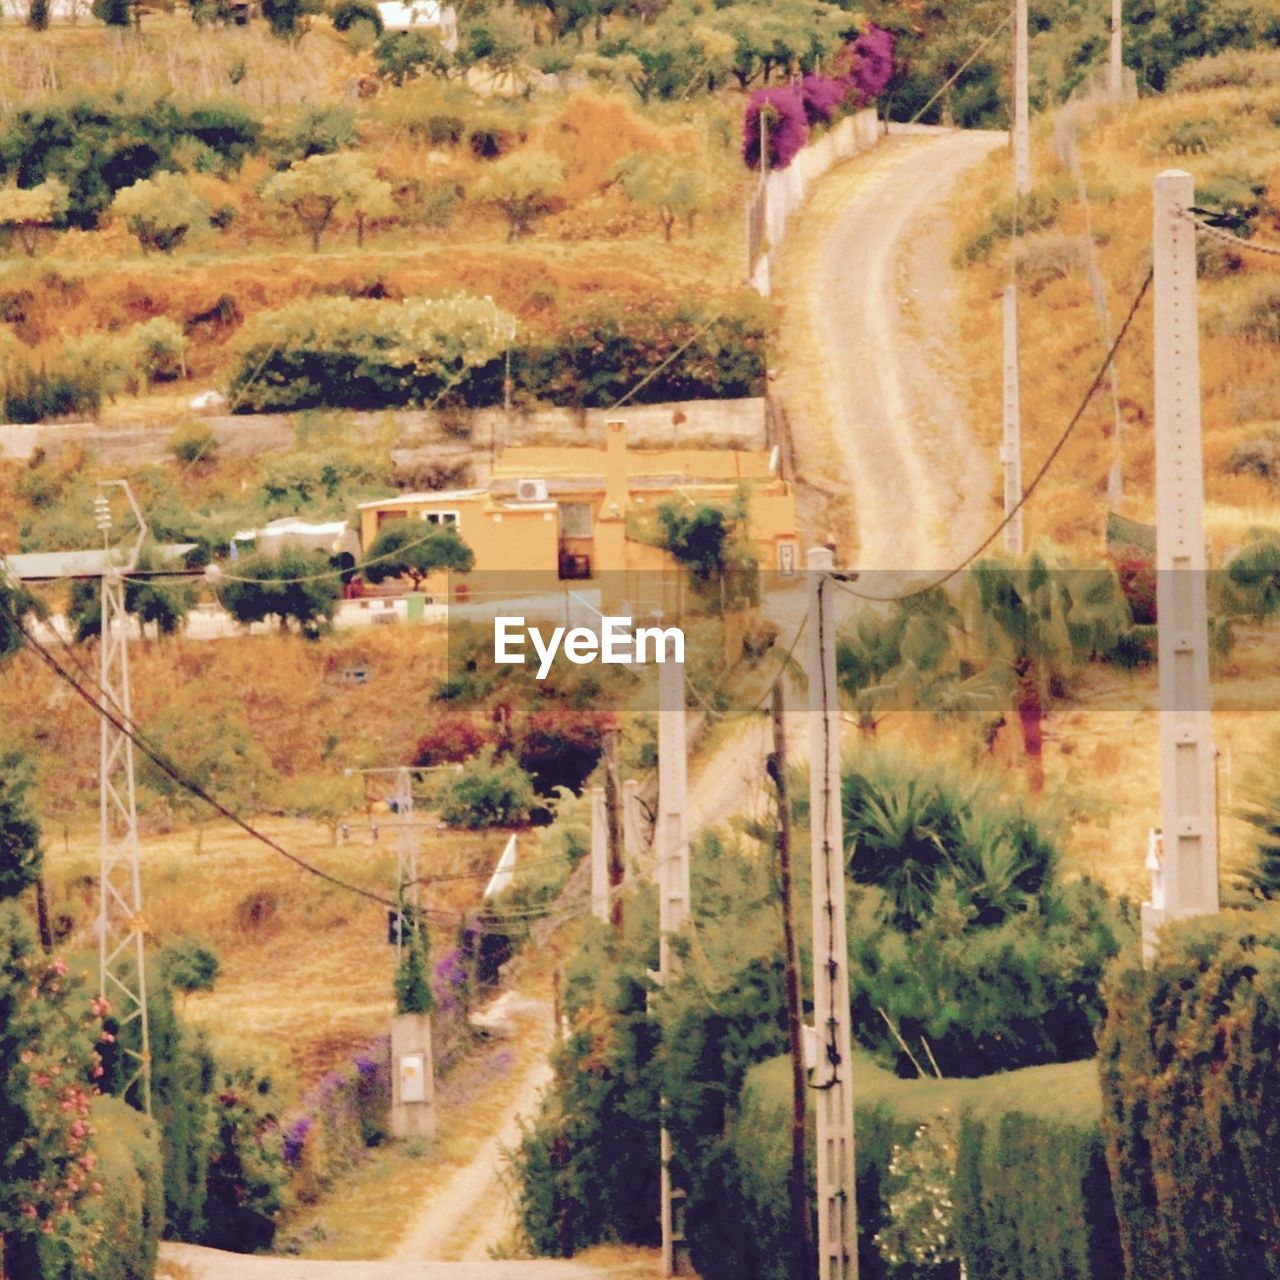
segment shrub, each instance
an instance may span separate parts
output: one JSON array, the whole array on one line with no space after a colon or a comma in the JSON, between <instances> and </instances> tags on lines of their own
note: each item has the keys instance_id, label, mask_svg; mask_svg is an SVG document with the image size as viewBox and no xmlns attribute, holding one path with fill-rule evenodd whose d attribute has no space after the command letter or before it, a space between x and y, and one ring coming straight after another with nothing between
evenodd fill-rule
<instances>
[{"instance_id":1,"label":"shrub","mask_svg":"<svg viewBox=\"0 0 1280 1280\"><path fill-rule=\"evenodd\" d=\"M1182 64L1169 76L1168 89L1170 93L1183 93L1235 87L1239 88L1264 89L1280 85L1280 53L1269 50L1229 50L1215 56L1196 59Z\"/></svg>"},{"instance_id":2,"label":"shrub","mask_svg":"<svg viewBox=\"0 0 1280 1280\"><path fill-rule=\"evenodd\" d=\"M442 819L450 826L474 828L521 826L527 823L536 803L536 797L530 776L514 761L509 759L495 760L493 748L487 748L465 765L462 773L439 784L438 802Z\"/></svg>"},{"instance_id":3,"label":"shrub","mask_svg":"<svg viewBox=\"0 0 1280 1280\"><path fill-rule=\"evenodd\" d=\"M9 372L5 379L3 414L6 421L14 423L36 423L54 418L81 415L94 417L101 408L103 393L100 379L87 370L25 369Z\"/></svg>"},{"instance_id":4,"label":"shrub","mask_svg":"<svg viewBox=\"0 0 1280 1280\"><path fill-rule=\"evenodd\" d=\"M481 751L487 740L486 732L477 725L471 716L464 714L447 714L433 718L430 728L419 740L414 755L414 764L419 767L431 767L444 763L461 763Z\"/></svg>"},{"instance_id":5,"label":"shrub","mask_svg":"<svg viewBox=\"0 0 1280 1280\"><path fill-rule=\"evenodd\" d=\"M292 619L306 638L314 638L329 628L341 593L340 580L324 554L285 549L274 559L261 554L241 560L236 565L236 577L226 582L218 593L224 606L239 623L246 624L275 618L283 629Z\"/></svg>"},{"instance_id":6,"label":"shrub","mask_svg":"<svg viewBox=\"0 0 1280 1280\"><path fill-rule=\"evenodd\" d=\"M1056 281L1083 277L1087 269L1087 241L1082 237L1049 233L1021 238L1015 244L1014 257L1019 284L1034 296Z\"/></svg>"},{"instance_id":7,"label":"shrub","mask_svg":"<svg viewBox=\"0 0 1280 1280\"><path fill-rule=\"evenodd\" d=\"M212 461L216 455L218 447L217 436L210 426L197 422L189 422L176 429L170 436L168 443L169 450L177 462L189 466L202 462Z\"/></svg>"},{"instance_id":8,"label":"shrub","mask_svg":"<svg viewBox=\"0 0 1280 1280\"><path fill-rule=\"evenodd\" d=\"M412 929L394 980L394 986L397 1014L425 1015L431 1013L435 1005L430 975L429 935L424 925Z\"/></svg>"},{"instance_id":9,"label":"shrub","mask_svg":"<svg viewBox=\"0 0 1280 1280\"><path fill-rule=\"evenodd\" d=\"M742 155L747 168L758 170L764 157L770 170L787 168L807 143L808 131L805 103L798 89L788 87L758 90L749 98L744 117ZM762 130L767 138L767 155L762 156Z\"/></svg>"},{"instance_id":10,"label":"shrub","mask_svg":"<svg viewBox=\"0 0 1280 1280\"><path fill-rule=\"evenodd\" d=\"M800 85L803 104L807 121L810 126L830 124L838 115L850 92L850 85L844 81L811 74L803 78Z\"/></svg>"},{"instance_id":11,"label":"shrub","mask_svg":"<svg viewBox=\"0 0 1280 1280\"><path fill-rule=\"evenodd\" d=\"M258 316L243 336L238 366L231 383L230 397L241 412L283 408L394 406L430 402L465 381L469 372L494 360L503 352L512 321L490 300L460 294L439 299L415 299L403 302L340 298L304 301Z\"/></svg>"},{"instance_id":12,"label":"shrub","mask_svg":"<svg viewBox=\"0 0 1280 1280\"><path fill-rule=\"evenodd\" d=\"M1165 925L1151 968L1127 967L1114 973L1108 987L1109 1014L1100 1040L1104 1130L1129 1280L1184 1280L1209 1274L1235 1280L1275 1275L1280 1245L1272 1155L1280 1138L1280 1113L1270 1102L1280 1089L1280 955L1274 930L1251 914Z\"/></svg>"},{"instance_id":13,"label":"shrub","mask_svg":"<svg viewBox=\"0 0 1280 1280\"><path fill-rule=\"evenodd\" d=\"M1018 234L1023 236L1047 229L1056 221L1060 207L1057 197L1045 188L1036 188L1028 196L1003 201L993 206L986 225L973 236L960 250L960 260L968 264L986 260L1000 240L1012 238L1016 227Z\"/></svg>"},{"instance_id":14,"label":"shrub","mask_svg":"<svg viewBox=\"0 0 1280 1280\"><path fill-rule=\"evenodd\" d=\"M1155 154L1168 153L1178 155L1201 154L1206 153L1220 146L1230 138L1230 131L1223 122L1212 117L1179 120L1154 133L1148 143L1149 149Z\"/></svg>"},{"instance_id":15,"label":"shrub","mask_svg":"<svg viewBox=\"0 0 1280 1280\"><path fill-rule=\"evenodd\" d=\"M193 992L205 992L213 990L221 969L219 957L212 948L189 936L181 936L165 946L160 953L161 969L168 986L187 995Z\"/></svg>"},{"instance_id":16,"label":"shrub","mask_svg":"<svg viewBox=\"0 0 1280 1280\"><path fill-rule=\"evenodd\" d=\"M157 1125L117 1099L102 1096L93 1103L93 1119L97 1133L98 1161L92 1173L104 1188L101 1199L95 1204L91 1220L94 1230L102 1232L94 1252L93 1280L145 1280L155 1274L159 1238L165 1222L162 1166L157 1138ZM71 1263L64 1272L58 1260L46 1258L45 1280L69 1280L82 1273Z\"/></svg>"},{"instance_id":17,"label":"shrub","mask_svg":"<svg viewBox=\"0 0 1280 1280\"><path fill-rule=\"evenodd\" d=\"M547 797L562 788L579 793L599 761L603 748L604 733L615 725L609 713L553 709L532 712L517 723L513 750L520 767L530 775L539 794Z\"/></svg>"},{"instance_id":18,"label":"shrub","mask_svg":"<svg viewBox=\"0 0 1280 1280\"><path fill-rule=\"evenodd\" d=\"M347 31L357 22L367 22L378 37L384 32L384 24L378 8L367 0L343 0L333 9L331 17L335 30Z\"/></svg>"},{"instance_id":19,"label":"shrub","mask_svg":"<svg viewBox=\"0 0 1280 1280\"><path fill-rule=\"evenodd\" d=\"M302 110L290 129L276 145L277 153L284 164L304 160L317 155L331 155L358 144L360 140L353 109L345 106L309 106ZM352 0L342 8L365 8L364 0Z\"/></svg>"}]
</instances>

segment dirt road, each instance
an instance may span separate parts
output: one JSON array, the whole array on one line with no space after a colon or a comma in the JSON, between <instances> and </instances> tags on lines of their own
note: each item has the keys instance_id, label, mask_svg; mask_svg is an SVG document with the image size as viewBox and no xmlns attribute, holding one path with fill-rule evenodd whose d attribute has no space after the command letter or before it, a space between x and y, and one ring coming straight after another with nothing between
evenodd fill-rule
<instances>
[{"instance_id":1,"label":"dirt road","mask_svg":"<svg viewBox=\"0 0 1280 1280\"><path fill-rule=\"evenodd\" d=\"M825 511L810 510L819 534L835 537L839 561L864 569L932 571L976 545L990 520L995 458L980 453L952 389L959 374L949 353L949 334L954 333L949 237L938 211L970 168L1006 139L1002 133L898 132L870 153L842 165L819 183L778 259L775 294L784 305L781 390L788 411L800 477L830 497Z\"/></svg>"}]
</instances>

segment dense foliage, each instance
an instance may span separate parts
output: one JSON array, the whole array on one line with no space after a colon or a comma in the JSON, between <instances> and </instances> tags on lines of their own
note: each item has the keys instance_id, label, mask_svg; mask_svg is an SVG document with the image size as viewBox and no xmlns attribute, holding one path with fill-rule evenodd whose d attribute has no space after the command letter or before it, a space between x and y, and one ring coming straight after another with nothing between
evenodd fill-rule
<instances>
[{"instance_id":1,"label":"dense foliage","mask_svg":"<svg viewBox=\"0 0 1280 1280\"><path fill-rule=\"evenodd\" d=\"M70 190L64 217L69 225L89 229L96 227L117 191L156 175L159 170L179 168L177 153L195 154L197 166L214 170L236 168L259 144L262 124L238 104L211 101L184 109L167 97L150 101L120 93L107 97L82 96L46 106L15 109L0 119L0 177L30 189L56 176Z\"/></svg>"},{"instance_id":2,"label":"dense foliage","mask_svg":"<svg viewBox=\"0 0 1280 1280\"><path fill-rule=\"evenodd\" d=\"M1280 1136L1277 1065L1280 1061L1280 937L1270 919L1249 915L1167 926L1151 968L1130 967L1115 973L1108 995L1110 1009L1101 1039L1104 1124L1129 1280L1180 1280L1210 1274L1236 1280L1280 1276L1280 1219L1276 1215L1273 1153Z\"/></svg>"},{"instance_id":3,"label":"dense foliage","mask_svg":"<svg viewBox=\"0 0 1280 1280\"><path fill-rule=\"evenodd\" d=\"M636 403L757 396L763 393L768 312L759 299L740 294L709 307L651 300L622 307L605 305L565 320L550 334L516 334L514 322L486 299L420 300L402 303L341 299L310 301L263 315L244 336L229 392L238 412L325 407L361 408L448 405L483 407L504 403L505 351L509 340L512 394L515 404L547 403L573 407L608 407L629 393Z\"/></svg>"}]
</instances>

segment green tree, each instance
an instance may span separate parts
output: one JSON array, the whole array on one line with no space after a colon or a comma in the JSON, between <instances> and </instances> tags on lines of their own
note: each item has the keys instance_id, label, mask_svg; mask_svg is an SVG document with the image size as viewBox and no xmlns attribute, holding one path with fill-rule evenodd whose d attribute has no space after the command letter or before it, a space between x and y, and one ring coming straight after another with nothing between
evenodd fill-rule
<instances>
[{"instance_id":1,"label":"green tree","mask_svg":"<svg viewBox=\"0 0 1280 1280\"><path fill-rule=\"evenodd\" d=\"M429 950L429 937L425 924L417 924L410 931L396 975L394 984L397 1013L424 1015L432 1012L435 1004L430 979Z\"/></svg>"},{"instance_id":2,"label":"green tree","mask_svg":"<svg viewBox=\"0 0 1280 1280\"><path fill-rule=\"evenodd\" d=\"M126 612L137 618L144 628L153 624L159 636L170 636L181 632L187 615L196 606L197 589L186 581L142 576L128 578L125 584L124 603ZM72 583L67 614L78 644L101 634L101 583L95 580L77 580ZM152 552L145 550L140 556L138 568L144 574L160 567Z\"/></svg>"},{"instance_id":3,"label":"green tree","mask_svg":"<svg viewBox=\"0 0 1280 1280\"><path fill-rule=\"evenodd\" d=\"M448 826L475 829L526 825L537 802L532 778L511 758L495 759L494 748L487 747L464 765L461 774L450 776L438 786L437 802L442 818Z\"/></svg>"},{"instance_id":4,"label":"green tree","mask_svg":"<svg viewBox=\"0 0 1280 1280\"><path fill-rule=\"evenodd\" d=\"M508 240L513 241L530 232L536 220L562 207L563 169L559 160L548 152L522 148L495 162L476 186L474 194L476 200L501 212L508 224Z\"/></svg>"},{"instance_id":5,"label":"green tree","mask_svg":"<svg viewBox=\"0 0 1280 1280\"><path fill-rule=\"evenodd\" d=\"M1043 788L1043 723L1052 683L1065 678L1086 661L1111 652L1131 621L1114 569L1071 569L1035 550L1021 564L993 559L979 562L966 574L963 608L967 627L988 665L1010 685L1034 790Z\"/></svg>"},{"instance_id":6,"label":"green tree","mask_svg":"<svg viewBox=\"0 0 1280 1280\"><path fill-rule=\"evenodd\" d=\"M27 24L30 29L37 31L43 31L48 29L50 20L50 0L30 0L27 16Z\"/></svg>"},{"instance_id":7,"label":"green tree","mask_svg":"<svg viewBox=\"0 0 1280 1280\"><path fill-rule=\"evenodd\" d=\"M615 179L631 203L641 210L656 212L667 242L671 241L676 221L682 219L688 232L692 235L695 218L705 207L707 198L706 180L701 169L689 163L682 164L673 156L657 153L638 153L623 160L615 170Z\"/></svg>"},{"instance_id":8,"label":"green tree","mask_svg":"<svg viewBox=\"0 0 1280 1280\"><path fill-rule=\"evenodd\" d=\"M28 257L34 257L42 241L66 215L70 195L69 188L59 178L49 178L37 186L26 188L11 186L0 189L0 230L15 237Z\"/></svg>"},{"instance_id":9,"label":"green tree","mask_svg":"<svg viewBox=\"0 0 1280 1280\"><path fill-rule=\"evenodd\" d=\"M158 715L143 727L143 737L162 759L176 766L177 771L238 816L248 816L260 810L275 780L274 769L237 708L211 705L200 691L193 687L174 692ZM164 799L172 811L187 818L195 826L195 851L202 850L205 826L219 815L204 800L195 795L154 760L144 755L139 762L140 781L151 791Z\"/></svg>"},{"instance_id":10,"label":"green tree","mask_svg":"<svg viewBox=\"0 0 1280 1280\"><path fill-rule=\"evenodd\" d=\"M246 625L275 618L282 629L292 620L306 638L313 639L329 628L341 593L341 583L328 558L321 553L285 549L275 558L260 554L243 559L235 564L235 575L224 582L219 593L220 601L236 621Z\"/></svg>"},{"instance_id":11,"label":"green tree","mask_svg":"<svg viewBox=\"0 0 1280 1280\"><path fill-rule=\"evenodd\" d=\"M362 572L368 582L377 583L404 576L411 578L415 592L429 575L441 570L463 573L469 572L474 564L474 555L453 526L433 526L422 521L405 519L390 522L381 529L370 548Z\"/></svg>"},{"instance_id":12,"label":"green tree","mask_svg":"<svg viewBox=\"0 0 1280 1280\"><path fill-rule=\"evenodd\" d=\"M290 780L282 795L282 805L290 814L323 824L329 832L331 843L335 843L342 822L361 807L361 791L357 781L328 773L318 772L297 776Z\"/></svg>"},{"instance_id":13,"label":"green tree","mask_svg":"<svg viewBox=\"0 0 1280 1280\"><path fill-rule=\"evenodd\" d=\"M694 591L709 601L717 602L721 609L749 600L757 587L754 574L755 560L745 545L743 534L746 521L745 496L727 505L666 502L658 508L658 544L680 564L688 569Z\"/></svg>"},{"instance_id":14,"label":"green tree","mask_svg":"<svg viewBox=\"0 0 1280 1280\"><path fill-rule=\"evenodd\" d=\"M91 8L94 15L109 26L126 27L130 24L131 14L131 0L93 0Z\"/></svg>"},{"instance_id":15,"label":"green tree","mask_svg":"<svg viewBox=\"0 0 1280 1280\"><path fill-rule=\"evenodd\" d=\"M208 226L208 210L181 174L166 171L139 181L117 192L112 205L113 211L123 218L145 253L155 249L170 254L182 243L191 229Z\"/></svg>"},{"instance_id":16,"label":"green tree","mask_svg":"<svg viewBox=\"0 0 1280 1280\"><path fill-rule=\"evenodd\" d=\"M356 228L357 238L357 247L363 247L367 223L387 220L395 216L396 208L390 183L378 178L369 178L352 197L348 202Z\"/></svg>"},{"instance_id":17,"label":"green tree","mask_svg":"<svg viewBox=\"0 0 1280 1280\"><path fill-rule=\"evenodd\" d=\"M313 155L292 163L288 170L273 176L263 189L263 198L291 210L310 237L312 250L318 252L322 235L340 206L359 208L369 187L379 183L357 155L341 153ZM363 237L363 217L357 221L359 234ZM390 197L390 188L382 182L387 202Z\"/></svg>"},{"instance_id":18,"label":"green tree","mask_svg":"<svg viewBox=\"0 0 1280 1280\"><path fill-rule=\"evenodd\" d=\"M306 30L306 17L307 7L303 0L262 0L262 15L267 21L271 34L280 39L292 41L299 40Z\"/></svg>"}]
</instances>

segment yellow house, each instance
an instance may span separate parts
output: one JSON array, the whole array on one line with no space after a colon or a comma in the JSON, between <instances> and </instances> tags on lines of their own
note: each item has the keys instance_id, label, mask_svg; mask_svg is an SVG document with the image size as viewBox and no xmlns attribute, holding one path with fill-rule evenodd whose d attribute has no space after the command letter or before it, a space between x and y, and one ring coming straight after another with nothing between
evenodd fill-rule
<instances>
[{"instance_id":1,"label":"yellow house","mask_svg":"<svg viewBox=\"0 0 1280 1280\"><path fill-rule=\"evenodd\" d=\"M638 580L655 571L665 577L673 565L668 554L637 536L663 503L684 501L694 505L730 503L741 494L746 498L746 540L761 569L789 574L800 567L793 487L778 475L777 450L683 449L640 450L627 447L625 422L608 423L605 448L520 446L506 448L496 462L488 488L408 494L360 504L361 543L367 551L383 524L407 518L456 527L476 558L472 574L453 577L454 598L478 598L490 587L478 575L521 575L521 590L555 589L565 581L597 582L609 596L623 596L634 601L645 595Z\"/></svg>"}]
</instances>

